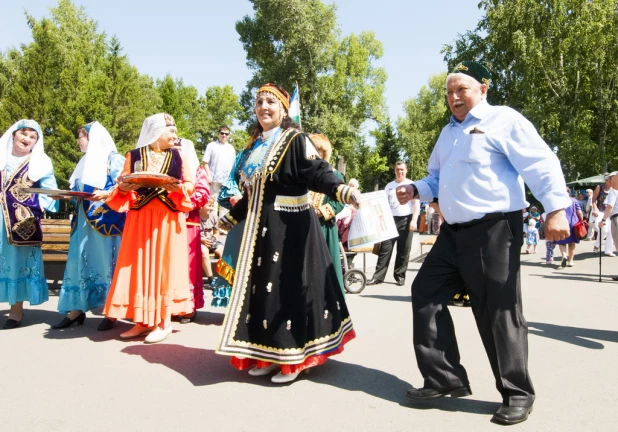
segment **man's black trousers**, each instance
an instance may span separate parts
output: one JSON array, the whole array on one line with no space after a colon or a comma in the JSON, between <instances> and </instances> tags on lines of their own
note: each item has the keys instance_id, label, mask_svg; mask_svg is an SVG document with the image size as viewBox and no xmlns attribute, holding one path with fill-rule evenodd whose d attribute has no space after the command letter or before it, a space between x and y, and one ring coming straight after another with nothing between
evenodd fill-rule
<instances>
[{"instance_id":1,"label":"man's black trousers","mask_svg":"<svg viewBox=\"0 0 618 432\"><path fill-rule=\"evenodd\" d=\"M408 263L413 236L413 232L408 231L412 219L412 215L406 216L394 216L394 218L398 233L398 237L382 242L373 278L384 282L391 258L394 244L396 243L396 255L394 269L394 276L396 280L405 280Z\"/></svg>"},{"instance_id":2,"label":"man's black trousers","mask_svg":"<svg viewBox=\"0 0 618 432\"><path fill-rule=\"evenodd\" d=\"M503 214L490 214L487 219L465 224L443 224L436 242L428 254L412 285L413 331L415 353L419 368L424 378L424 387L435 389L449 389L469 384L467 374L461 363L452 319L446 304L465 284L469 293L476 322L496 380L496 385L506 406L530 407L534 401L534 390L528 371L528 360L527 325L522 312L520 273L520 256L523 239L523 230L520 211Z\"/></svg>"}]
</instances>

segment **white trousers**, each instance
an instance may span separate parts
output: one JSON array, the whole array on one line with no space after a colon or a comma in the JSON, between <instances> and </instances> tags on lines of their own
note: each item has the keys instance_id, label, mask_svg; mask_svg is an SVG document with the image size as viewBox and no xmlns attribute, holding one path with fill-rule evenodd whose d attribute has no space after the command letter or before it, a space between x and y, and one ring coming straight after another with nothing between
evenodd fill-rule
<instances>
[{"instance_id":1,"label":"white trousers","mask_svg":"<svg viewBox=\"0 0 618 432\"><path fill-rule=\"evenodd\" d=\"M594 223L589 225L594 227L595 231L599 232L595 245L595 247L600 248L603 240L604 252L607 253L612 253L614 250L614 243L612 238L611 229L611 224L609 220L607 220L603 227L599 230L598 224L602 219L604 213L600 213L596 218L592 217L591 219L594 218Z\"/></svg>"}]
</instances>

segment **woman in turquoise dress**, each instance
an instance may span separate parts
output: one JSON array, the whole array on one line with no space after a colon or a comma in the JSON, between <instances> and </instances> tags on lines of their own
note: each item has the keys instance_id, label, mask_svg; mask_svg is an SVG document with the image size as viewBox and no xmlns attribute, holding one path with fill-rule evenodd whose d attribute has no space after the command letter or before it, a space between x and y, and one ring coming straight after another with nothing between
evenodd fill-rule
<instances>
[{"instance_id":1,"label":"woman in turquoise dress","mask_svg":"<svg viewBox=\"0 0 618 432\"><path fill-rule=\"evenodd\" d=\"M58 303L59 312L67 314L62 321L51 328L58 329L66 328L75 323L83 324L87 311L104 305L113 275L123 227L125 215L116 213L104 204L123 167L125 158L116 152L116 147L108 131L98 121L79 128L77 141L81 151L85 153L75 169L70 179L71 190L92 193L88 199L78 199L72 222L72 232L69 245L68 257ZM98 330L109 330L115 321L106 318L99 325Z\"/></svg>"},{"instance_id":2,"label":"woman in turquoise dress","mask_svg":"<svg viewBox=\"0 0 618 432\"><path fill-rule=\"evenodd\" d=\"M48 289L44 271L41 247L43 237L40 221L44 216L44 211L57 212L58 203L48 196L24 192L21 188L32 188L57 189L52 162L44 152L43 135L39 124L33 120L21 120L10 127L0 139L0 200L3 216L0 220L0 303L8 303L10 307L9 316L2 329L13 329L20 326L23 318L23 302L27 301L32 305L38 305L48 300Z\"/></svg>"},{"instance_id":3,"label":"woman in turquoise dress","mask_svg":"<svg viewBox=\"0 0 618 432\"><path fill-rule=\"evenodd\" d=\"M244 221L242 221L228 232L222 256L217 263L216 270L219 276L214 281L211 285L213 289L213 298L210 306L219 307L227 307L230 298L232 286L234 282L236 263L244 229ZM248 157L251 152L251 148L245 148L238 153L228 179L222 186L218 196L218 203L229 211L241 197L243 193L239 188L240 174L245 163Z\"/></svg>"}]
</instances>

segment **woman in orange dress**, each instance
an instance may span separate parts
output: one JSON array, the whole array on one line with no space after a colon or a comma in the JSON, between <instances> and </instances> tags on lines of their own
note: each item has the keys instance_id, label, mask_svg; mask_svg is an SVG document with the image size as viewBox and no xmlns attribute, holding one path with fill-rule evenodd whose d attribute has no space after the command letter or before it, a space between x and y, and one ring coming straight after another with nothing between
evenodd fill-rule
<instances>
[{"instance_id":1,"label":"woman in orange dress","mask_svg":"<svg viewBox=\"0 0 618 432\"><path fill-rule=\"evenodd\" d=\"M119 336L123 339L133 338L148 333L145 343L154 343L162 341L172 333L171 316L193 313L192 297L189 288L186 220L184 212L192 210L190 197L194 187L193 173L181 152L173 147L177 136L173 118L167 114L155 114L144 121L136 149L127 153L124 167L117 186L106 201L109 207L120 212L128 212L116 267L104 310L104 314L110 319L133 318L134 327ZM163 174L173 177L178 181L156 188L149 188L123 181L121 177L141 171Z\"/></svg>"}]
</instances>

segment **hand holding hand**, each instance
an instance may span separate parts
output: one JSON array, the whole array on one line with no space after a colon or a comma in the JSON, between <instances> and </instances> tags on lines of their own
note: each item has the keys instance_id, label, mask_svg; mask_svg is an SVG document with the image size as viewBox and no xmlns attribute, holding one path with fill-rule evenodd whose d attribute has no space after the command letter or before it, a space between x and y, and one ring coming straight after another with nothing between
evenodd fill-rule
<instances>
[{"instance_id":1,"label":"hand holding hand","mask_svg":"<svg viewBox=\"0 0 618 432\"><path fill-rule=\"evenodd\" d=\"M570 236L570 228L569 223L566 218L566 213L564 209L560 209L552 212L548 214L544 226L546 239L550 241L555 241L562 240Z\"/></svg>"},{"instance_id":2,"label":"hand holding hand","mask_svg":"<svg viewBox=\"0 0 618 432\"><path fill-rule=\"evenodd\" d=\"M354 189L351 194L350 198L350 202L356 209L360 208L361 204L361 193L357 190L359 189Z\"/></svg>"}]
</instances>

